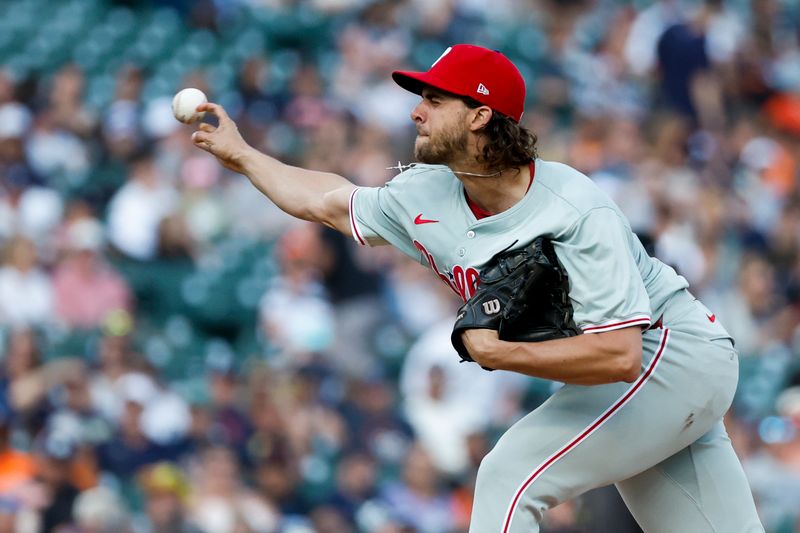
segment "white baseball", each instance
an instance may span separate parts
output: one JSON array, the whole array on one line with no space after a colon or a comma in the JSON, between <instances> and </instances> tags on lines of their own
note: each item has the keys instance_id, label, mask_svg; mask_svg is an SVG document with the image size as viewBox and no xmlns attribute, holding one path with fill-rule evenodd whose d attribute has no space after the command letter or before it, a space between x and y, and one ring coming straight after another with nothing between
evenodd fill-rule
<instances>
[{"instance_id":1,"label":"white baseball","mask_svg":"<svg viewBox=\"0 0 800 533\"><path fill-rule=\"evenodd\" d=\"M197 112L196 109L199 105L208 102L207 97L201 90L194 88L185 88L177 93L174 97L172 103L172 110L175 117L178 121L188 124L192 123L203 118L206 112Z\"/></svg>"}]
</instances>

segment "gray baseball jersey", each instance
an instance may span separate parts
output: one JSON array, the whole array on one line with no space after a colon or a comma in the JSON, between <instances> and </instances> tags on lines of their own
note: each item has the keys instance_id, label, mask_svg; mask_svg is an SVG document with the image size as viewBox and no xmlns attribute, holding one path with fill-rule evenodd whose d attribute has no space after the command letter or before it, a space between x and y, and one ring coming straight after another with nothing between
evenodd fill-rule
<instances>
[{"instance_id":1,"label":"gray baseball jersey","mask_svg":"<svg viewBox=\"0 0 800 533\"><path fill-rule=\"evenodd\" d=\"M510 428L480 465L470 532L536 532L544 512L554 505L598 486L615 483L635 517L647 532L762 532L746 480L721 422L736 389L738 365L731 338L711 312L689 294L687 281L659 260L649 257L618 207L584 175L566 165L536 159L532 186L519 202L504 212L478 220L466 201L463 185L446 166L417 164L380 188L357 188L349 199L352 236L362 245L390 244L429 267L465 301L475 293L480 268L498 251L524 246L538 236L548 237L568 274L575 321L587 334L634 326L643 327L643 368L635 383L562 387L548 401Z\"/></svg>"},{"instance_id":2,"label":"gray baseball jersey","mask_svg":"<svg viewBox=\"0 0 800 533\"><path fill-rule=\"evenodd\" d=\"M652 317L657 317L668 297L689 284L672 269L647 254L617 206L584 175L564 164L535 160L533 183L524 198L510 209L492 217L477 220L466 202L462 184L448 167L437 165L416 165L396 177L384 187L358 189L353 193L351 218L354 237L363 244L388 242L415 259L427 264L465 301L474 293L478 270L497 252L510 247L522 247L538 236L545 236L553 240L557 255L568 272L575 321L586 332L597 332L635 325L649 325Z\"/></svg>"}]
</instances>

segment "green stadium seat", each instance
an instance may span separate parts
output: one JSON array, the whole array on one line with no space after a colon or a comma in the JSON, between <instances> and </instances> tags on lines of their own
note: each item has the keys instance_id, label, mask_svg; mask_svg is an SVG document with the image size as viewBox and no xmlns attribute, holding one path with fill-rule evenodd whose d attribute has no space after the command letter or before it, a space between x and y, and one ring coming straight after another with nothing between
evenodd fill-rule
<instances>
[{"instance_id":1,"label":"green stadium seat","mask_svg":"<svg viewBox=\"0 0 800 533\"><path fill-rule=\"evenodd\" d=\"M92 359L96 350L97 344L101 336L101 332L96 329L79 329L69 330L59 327L51 327L43 330L42 341L42 350L45 362L65 357L77 357L88 361Z\"/></svg>"}]
</instances>

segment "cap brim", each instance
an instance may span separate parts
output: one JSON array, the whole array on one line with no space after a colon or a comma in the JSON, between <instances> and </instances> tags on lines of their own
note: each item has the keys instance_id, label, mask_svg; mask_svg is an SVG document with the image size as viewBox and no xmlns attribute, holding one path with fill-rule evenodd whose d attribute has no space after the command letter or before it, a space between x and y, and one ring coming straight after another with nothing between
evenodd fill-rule
<instances>
[{"instance_id":1,"label":"cap brim","mask_svg":"<svg viewBox=\"0 0 800 533\"><path fill-rule=\"evenodd\" d=\"M449 93L459 95L454 91L452 87L448 87L445 82L427 72L401 71L393 71L392 76L393 80L401 87L415 94L421 95L423 88L427 86L435 88Z\"/></svg>"}]
</instances>

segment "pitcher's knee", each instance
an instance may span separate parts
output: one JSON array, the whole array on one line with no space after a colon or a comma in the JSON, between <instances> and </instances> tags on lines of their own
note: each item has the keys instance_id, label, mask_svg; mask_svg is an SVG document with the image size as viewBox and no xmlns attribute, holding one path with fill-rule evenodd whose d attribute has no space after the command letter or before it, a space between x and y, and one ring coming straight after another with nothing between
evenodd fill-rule
<instances>
[{"instance_id":1,"label":"pitcher's knee","mask_svg":"<svg viewBox=\"0 0 800 533\"><path fill-rule=\"evenodd\" d=\"M509 475L513 469L509 466L513 461L499 453L496 448L483 458L479 466L476 483L476 492L479 490L488 490L492 493L497 493L500 488L509 486Z\"/></svg>"}]
</instances>

